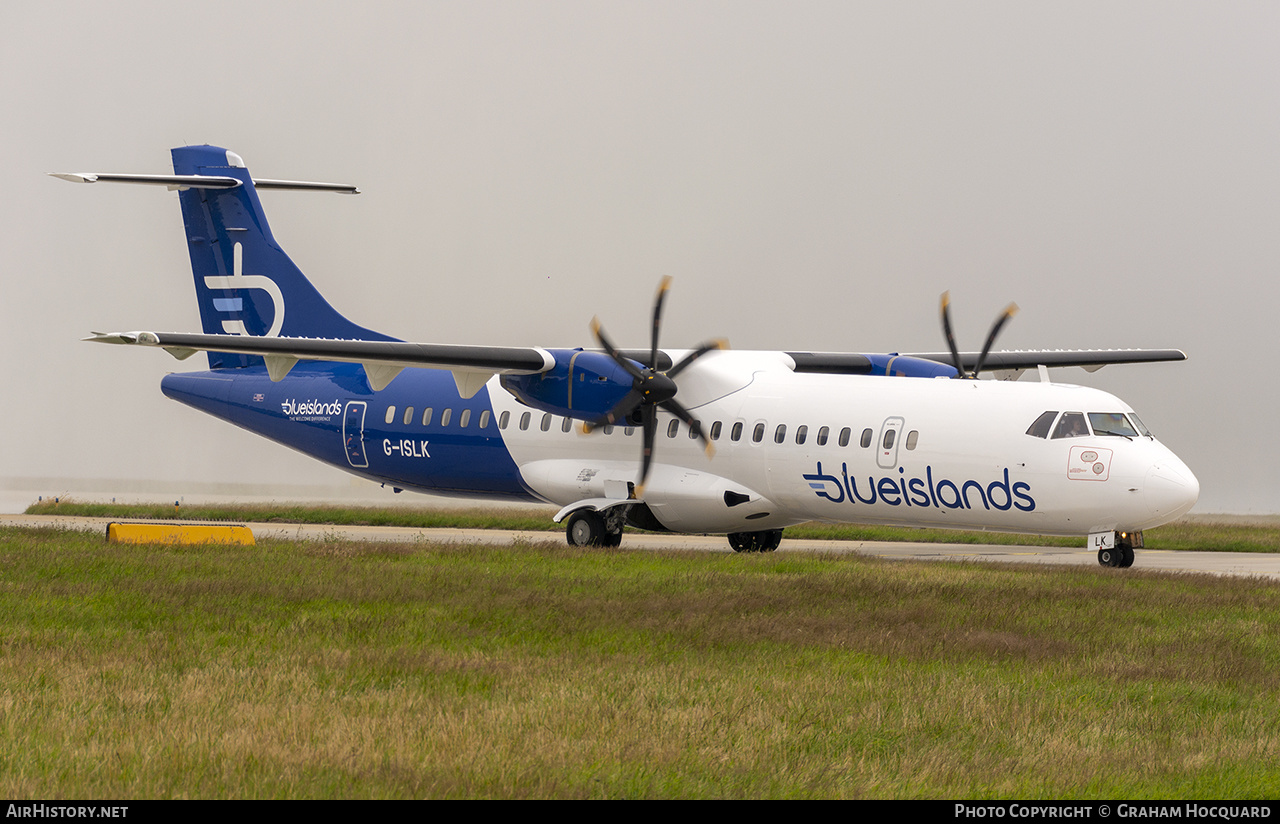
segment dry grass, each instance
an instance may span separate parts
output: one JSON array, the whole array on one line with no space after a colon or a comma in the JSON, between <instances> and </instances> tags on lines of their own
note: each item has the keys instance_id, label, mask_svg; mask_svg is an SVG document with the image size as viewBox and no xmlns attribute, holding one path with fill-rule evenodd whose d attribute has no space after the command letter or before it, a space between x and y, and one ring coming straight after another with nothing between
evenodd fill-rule
<instances>
[{"instance_id":1,"label":"dry grass","mask_svg":"<svg viewBox=\"0 0 1280 824\"><path fill-rule=\"evenodd\" d=\"M756 556L573 550L554 545L508 548L269 543L254 549L108 546L97 536L10 530L0 538L0 795L11 797L1274 797L1280 762L1280 587L1267 583L1125 571L890 563L852 557Z\"/></svg>"}]
</instances>

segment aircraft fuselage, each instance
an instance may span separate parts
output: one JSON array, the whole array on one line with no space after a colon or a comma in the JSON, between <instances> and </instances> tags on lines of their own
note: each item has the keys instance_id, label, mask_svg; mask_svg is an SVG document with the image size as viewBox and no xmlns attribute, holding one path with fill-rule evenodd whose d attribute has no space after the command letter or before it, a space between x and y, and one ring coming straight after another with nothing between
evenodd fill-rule
<instances>
[{"instance_id":1,"label":"aircraft fuselage","mask_svg":"<svg viewBox=\"0 0 1280 824\"><path fill-rule=\"evenodd\" d=\"M790 371L782 354L732 351L711 355L683 376L680 394L716 447L710 458L686 425L663 413L659 420L656 462L644 494L653 515L669 530L725 533L774 529L808 520L945 527L1062 535L1141 530L1172 520L1191 507L1199 491L1194 476L1174 454L1151 436L1084 435L1054 438L1026 434L1044 412L1132 414L1130 407L1107 392L1065 384L804 374ZM382 391L373 392L355 364L299 364L284 381L272 382L263 367L170 375L162 383L167 395L350 472L394 487L443 494L538 500L564 505L588 499L625 498L634 490L639 442L636 427L612 426L585 435L574 421L527 407L499 387L497 377L470 399L461 398L449 372L407 369Z\"/></svg>"}]
</instances>

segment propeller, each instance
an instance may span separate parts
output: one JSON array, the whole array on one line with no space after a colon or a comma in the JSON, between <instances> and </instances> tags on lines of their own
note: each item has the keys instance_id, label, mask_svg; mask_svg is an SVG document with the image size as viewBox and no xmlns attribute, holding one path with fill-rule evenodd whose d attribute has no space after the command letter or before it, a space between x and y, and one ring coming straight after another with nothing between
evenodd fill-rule
<instances>
[{"instance_id":1,"label":"propeller","mask_svg":"<svg viewBox=\"0 0 1280 824\"><path fill-rule=\"evenodd\" d=\"M623 421L642 427L642 459L640 475L636 488L636 497L640 497L651 466L657 427L657 409L662 408L691 427L703 443L708 457L714 454L713 446L692 414L675 399L678 389L675 378L695 361L710 351L727 348L727 342L718 339L707 341L689 353L664 373L656 370L662 307L672 278L664 277L659 287L654 304L650 351L647 365L639 366L633 361L623 357L605 334L598 318L592 318L591 331L601 346L633 379L632 388L615 406L594 421L584 423L583 432L589 432L598 426L610 425Z\"/></svg>"},{"instance_id":2,"label":"propeller","mask_svg":"<svg viewBox=\"0 0 1280 824\"><path fill-rule=\"evenodd\" d=\"M944 292L941 297L941 314L944 333L952 358L953 364L961 378L973 379L977 378L996 338L1003 326L1018 310L1016 303L1010 303L1002 312L993 325L987 337L972 373L965 372L955 341L951 325L949 307L949 292Z\"/></svg>"}]
</instances>

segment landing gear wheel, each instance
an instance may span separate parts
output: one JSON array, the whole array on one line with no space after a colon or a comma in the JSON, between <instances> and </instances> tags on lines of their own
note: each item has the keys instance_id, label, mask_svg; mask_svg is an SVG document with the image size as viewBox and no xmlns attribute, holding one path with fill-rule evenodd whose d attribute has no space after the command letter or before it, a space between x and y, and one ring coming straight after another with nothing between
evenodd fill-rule
<instances>
[{"instance_id":1,"label":"landing gear wheel","mask_svg":"<svg viewBox=\"0 0 1280 824\"><path fill-rule=\"evenodd\" d=\"M569 517L566 527L566 535L567 541L570 546L584 547L589 546L606 546L609 535L606 529L603 517L591 510L583 509L575 512Z\"/></svg>"},{"instance_id":2,"label":"landing gear wheel","mask_svg":"<svg viewBox=\"0 0 1280 824\"><path fill-rule=\"evenodd\" d=\"M731 533L727 536L731 547L737 552L771 552L777 549L782 539L783 529L752 532Z\"/></svg>"},{"instance_id":3,"label":"landing gear wheel","mask_svg":"<svg viewBox=\"0 0 1280 824\"><path fill-rule=\"evenodd\" d=\"M1128 568L1132 566L1135 559L1134 548L1143 546L1141 532L1127 532L1116 531L1114 535L1114 546L1110 548L1103 548L1098 551L1098 561L1100 565L1116 568Z\"/></svg>"}]
</instances>

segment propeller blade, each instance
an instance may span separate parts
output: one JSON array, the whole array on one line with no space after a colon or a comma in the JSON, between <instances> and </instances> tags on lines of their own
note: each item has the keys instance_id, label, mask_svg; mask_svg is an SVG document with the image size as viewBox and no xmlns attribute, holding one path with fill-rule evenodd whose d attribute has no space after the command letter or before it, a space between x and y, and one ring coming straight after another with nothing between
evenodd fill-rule
<instances>
[{"instance_id":1,"label":"propeller blade","mask_svg":"<svg viewBox=\"0 0 1280 824\"><path fill-rule=\"evenodd\" d=\"M635 488L636 498L642 498L645 482L649 473L653 452L656 433L656 411L654 405L644 405L642 409L642 436L643 440L641 473Z\"/></svg>"},{"instance_id":2,"label":"propeller blade","mask_svg":"<svg viewBox=\"0 0 1280 824\"><path fill-rule=\"evenodd\" d=\"M1017 312L1019 307L1014 303L1010 303L994 323L985 342L978 360L973 371L973 377L977 377L996 338L1004 324Z\"/></svg>"},{"instance_id":3,"label":"propeller blade","mask_svg":"<svg viewBox=\"0 0 1280 824\"><path fill-rule=\"evenodd\" d=\"M655 300L653 315L650 356L648 364L650 369L657 369L657 358L662 308L666 294L670 287L671 277L666 275L661 282Z\"/></svg>"},{"instance_id":4,"label":"propeller blade","mask_svg":"<svg viewBox=\"0 0 1280 824\"><path fill-rule=\"evenodd\" d=\"M711 351L728 349L728 345L727 341L723 339L716 339L705 342L696 349L689 353L678 363L665 373L670 378L674 378L694 361L703 355Z\"/></svg>"},{"instance_id":5,"label":"propeller blade","mask_svg":"<svg viewBox=\"0 0 1280 824\"><path fill-rule=\"evenodd\" d=\"M678 390L674 378L709 351L728 348L727 341L716 339L705 342L664 373L657 370L663 305L672 278L663 277L654 300L649 363L642 366L623 357L606 335L597 317L591 321L591 330L600 345L633 379L631 390L609 410L593 421L583 422L582 431L588 433L599 427L623 422L630 424L638 412L643 438L640 474L633 494L640 499L653 462L657 428L657 408L662 407L692 428L703 443L708 457L714 455L714 447L701 428L700 423L685 407L674 400Z\"/></svg>"},{"instance_id":6,"label":"propeller blade","mask_svg":"<svg viewBox=\"0 0 1280 824\"><path fill-rule=\"evenodd\" d=\"M593 318L591 325L591 331L601 345L615 362L621 365L636 381L643 381L646 377L629 359L623 358L604 333L602 326L597 318Z\"/></svg>"},{"instance_id":7,"label":"propeller blade","mask_svg":"<svg viewBox=\"0 0 1280 824\"><path fill-rule=\"evenodd\" d=\"M952 358L953 364L958 373L962 377L966 375L961 361L952 329L949 310L949 291L943 293L941 297L941 315L944 333Z\"/></svg>"},{"instance_id":8,"label":"propeller blade","mask_svg":"<svg viewBox=\"0 0 1280 824\"><path fill-rule=\"evenodd\" d=\"M704 449L708 457L714 456L714 448L711 442L703 431L699 420L694 417L687 409L673 399L669 399L661 403L660 406L670 412L685 423L692 429L696 431L697 435L704 445Z\"/></svg>"},{"instance_id":9,"label":"propeller blade","mask_svg":"<svg viewBox=\"0 0 1280 824\"><path fill-rule=\"evenodd\" d=\"M639 388L633 388L611 409L595 421L590 423L592 429L602 426L615 424L629 416L644 400L644 394Z\"/></svg>"}]
</instances>

